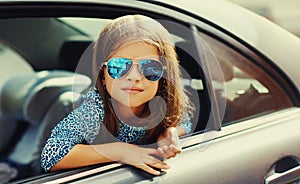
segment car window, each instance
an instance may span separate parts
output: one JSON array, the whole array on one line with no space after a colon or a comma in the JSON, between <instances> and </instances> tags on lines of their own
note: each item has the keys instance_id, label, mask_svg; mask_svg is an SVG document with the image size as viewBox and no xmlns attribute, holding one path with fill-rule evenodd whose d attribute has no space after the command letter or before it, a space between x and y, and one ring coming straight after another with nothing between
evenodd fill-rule
<instances>
[{"instance_id":1,"label":"car window","mask_svg":"<svg viewBox=\"0 0 300 184\"><path fill-rule=\"evenodd\" d=\"M92 18L66 17L43 17L41 18L26 18L4 19L0 21L0 27L5 28L0 31L1 40L14 48L14 50L0 42L0 82L2 82L0 97L1 104L0 115L0 138L0 170L1 168L1 163L10 170L16 171L23 174L11 176L7 175L8 179L20 179L44 173L40 165L40 154L45 142L49 136L53 127L72 110L74 104L79 96L90 86L91 82L92 72L90 48L93 48L92 42L96 39L100 31L112 19ZM171 35L175 43L182 42L186 39L173 32ZM197 83L195 78L190 86L197 89L201 89L201 85ZM1 160L8 160L16 165L10 167L7 162L1 162ZM15 135L19 135L16 139L11 139ZM9 32L19 34L4 34ZM25 31L19 32L20 28ZM16 96L15 90L19 91ZM22 169L26 167L26 171Z\"/></svg>"},{"instance_id":2,"label":"car window","mask_svg":"<svg viewBox=\"0 0 300 184\"><path fill-rule=\"evenodd\" d=\"M72 17L63 17L57 19L59 20L73 27L73 28L78 30L94 39L95 38L97 37L99 33L110 20L111 19L102 19L90 18Z\"/></svg>"},{"instance_id":3,"label":"car window","mask_svg":"<svg viewBox=\"0 0 300 184\"><path fill-rule=\"evenodd\" d=\"M98 37L99 33L111 19L92 18L74 17L60 17L62 18L58 18L58 20L66 24L83 33L89 36L90 38L95 39ZM184 40L180 37L176 35L171 33L172 39L173 37L174 42L179 42Z\"/></svg>"},{"instance_id":4,"label":"car window","mask_svg":"<svg viewBox=\"0 0 300 184\"><path fill-rule=\"evenodd\" d=\"M221 72L223 76L222 80L212 79L212 85L215 92L216 98L219 102L219 107L223 105L223 114L221 114L223 121L223 126L237 122L243 119L246 119L251 117L273 112L293 106L288 95L278 82L274 80L268 72L270 69L261 67L250 59L231 47L214 38L203 33L199 33L203 39L215 56L220 67L221 71L217 71L214 66L209 68L211 73ZM223 100L225 104L220 104Z\"/></svg>"},{"instance_id":5,"label":"car window","mask_svg":"<svg viewBox=\"0 0 300 184\"><path fill-rule=\"evenodd\" d=\"M9 78L16 75L22 74L29 73L33 71L32 67L28 64L26 60L16 52L2 43L0 41L0 86Z\"/></svg>"}]
</instances>

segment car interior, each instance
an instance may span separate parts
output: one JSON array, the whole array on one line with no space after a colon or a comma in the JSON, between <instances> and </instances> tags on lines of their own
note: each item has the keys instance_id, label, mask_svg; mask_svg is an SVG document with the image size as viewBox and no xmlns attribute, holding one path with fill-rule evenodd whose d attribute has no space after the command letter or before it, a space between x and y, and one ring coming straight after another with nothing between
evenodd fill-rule
<instances>
[{"instance_id":1,"label":"car interior","mask_svg":"<svg viewBox=\"0 0 300 184\"><path fill-rule=\"evenodd\" d=\"M20 68L11 67L5 69L10 71L14 74L1 83L0 102L1 112L0 125L1 129L0 136L0 163L5 164L8 180L13 179L19 179L43 173L40 166L40 152L53 127L73 109L74 104L79 96L81 94L90 87L93 82L92 67L92 57L93 39L70 26L54 18L24 18L22 19L5 19L0 21L0 26L4 28L0 30L1 43L14 50L25 59L31 71L27 73L18 73ZM195 59L189 54L191 47L191 41L186 40L176 42L176 48L181 66L186 88L191 98L197 99L195 115L191 121L195 123L193 129L197 132L206 128L205 122L207 121L210 107L210 103L207 99L207 93L203 85L203 73L202 69ZM193 78L194 85L190 85ZM28 41L28 37L33 38ZM184 27L180 29L188 29ZM200 87L197 83L201 83ZM24 30L21 32L17 30Z\"/></svg>"}]
</instances>

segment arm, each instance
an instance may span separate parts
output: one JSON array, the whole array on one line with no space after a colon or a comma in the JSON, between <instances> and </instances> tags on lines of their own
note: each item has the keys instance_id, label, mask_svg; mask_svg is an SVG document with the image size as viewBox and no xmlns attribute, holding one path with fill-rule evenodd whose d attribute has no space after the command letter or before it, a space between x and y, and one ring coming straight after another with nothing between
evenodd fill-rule
<instances>
[{"instance_id":1,"label":"arm","mask_svg":"<svg viewBox=\"0 0 300 184\"><path fill-rule=\"evenodd\" d=\"M89 92L81 96L78 101L80 105L69 114L69 115L59 122L51 132L51 134L46 143L42 151L41 156L41 166L47 171L61 160L73 150L73 148L79 144L87 143L91 143L98 134L100 130L100 125L102 121L103 117L103 113L101 114L102 103L101 99L98 98L97 93L93 91L89 91Z\"/></svg>"},{"instance_id":2,"label":"arm","mask_svg":"<svg viewBox=\"0 0 300 184\"><path fill-rule=\"evenodd\" d=\"M134 145L126 143L121 143L112 143L96 145L85 145L79 144L75 145L71 151L61 160L51 168L51 171L65 169L73 168L95 164L116 161L132 165L145 171L158 176L161 172L155 170L151 167L162 169L168 169L169 167L167 164L161 161L154 157L154 155L158 156L159 155L157 150L148 148L144 148Z\"/></svg>"},{"instance_id":3,"label":"arm","mask_svg":"<svg viewBox=\"0 0 300 184\"><path fill-rule=\"evenodd\" d=\"M157 175L161 173L150 167L155 167L161 169L169 169L168 165L154 157L154 155L160 156L159 155L156 149L144 148L138 146L125 143L114 143L94 145L84 145L83 142L92 143L100 130L100 125L103 120L103 112L102 101L97 98L97 93L89 92L82 98L81 105L73 111L56 126L52 131L51 135L47 141L41 155L41 166L47 171L49 170L54 171L56 170L73 168L95 164L116 161L129 164L142 169L152 174Z\"/></svg>"},{"instance_id":4,"label":"arm","mask_svg":"<svg viewBox=\"0 0 300 184\"><path fill-rule=\"evenodd\" d=\"M114 160L109 159L108 157L104 157L104 156L98 153L89 145L77 144L70 150L68 154L53 166L50 170L50 171L54 171L64 169L68 169L73 168L90 165L100 163L112 162ZM103 149L103 150L108 149L109 149L109 145L105 145Z\"/></svg>"}]
</instances>

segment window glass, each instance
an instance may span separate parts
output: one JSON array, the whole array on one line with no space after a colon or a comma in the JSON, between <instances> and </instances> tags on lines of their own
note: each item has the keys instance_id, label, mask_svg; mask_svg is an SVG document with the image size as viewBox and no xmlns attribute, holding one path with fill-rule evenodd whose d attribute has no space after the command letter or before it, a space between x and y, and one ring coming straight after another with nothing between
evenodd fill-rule
<instances>
[{"instance_id":1,"label":"window glass","mask_svg":"<svg viewBox=\"0 0 300 184\"><path fill-rule=\"evenodd\" d=\"M91 38L95 38L97 37L99 33L110 20L111 19L105 19L87 18L83 18L77 17L79 18L73 17L65 17L63 18L59 18L60 21L64 22L69 25L85 34L89 35Z\"/></svg>"},{"instance_id":2,"label":"window glass","mask_svg":"<svg viewBox=\"0 0 300 184\"><path fill-rule=\"evenodd\" d=\"M221 113L221 119L223 116L223 126L233 123L239 120L272 112L293 106L288 96L278 83L268 74L266 70L257 65L252 61L230 47L215 39L202 33L199 33L215 56L223 76L222 80L213 80L212 85L216 95L216 99L220 102L224 101L226 103L218 105L224 106L223 115ZM218 72L212 66L209 72Z\"/></svg>"},{"instance_id":3,"label":"window glass","mask_svg":"<svg viewBox=\"0 0 300 184\"><path fill-rule=\"evenodd\" d=\"M106 25L112 19L89 18L71 17L65 17L61 18L58 18L58 21L59 20L85 34L94 40L95 39L98 37L99 33ZM178 36L171 33L172 39L173 37L174 42L178 42L183 40L182 38Z\"/></svg>"},{"instance_id":4,"label":"window glass","mask_svg":"<svg viewBox=\"0 0 300 184\"><path fill-rule=\"evenodd\" d=\"M11 49L0 42L0 86L9 78L16 75L17 74L22 74L31 72L33 70L26 60L17 53Z\"/></svg>"}]
</instances>

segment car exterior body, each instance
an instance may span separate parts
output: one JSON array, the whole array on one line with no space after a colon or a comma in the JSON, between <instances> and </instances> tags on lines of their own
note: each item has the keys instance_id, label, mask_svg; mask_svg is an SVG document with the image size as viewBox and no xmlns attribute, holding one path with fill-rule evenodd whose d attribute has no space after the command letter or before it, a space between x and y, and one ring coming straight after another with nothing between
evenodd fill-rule
<instances>
[{"instance_id":1,"label":"car exterior body","mask_svg":"<svg viewBox=\"0 0 300 184\"><path fill-rule=\"evenodd\" d=\"M300 73L298 69L300 54L300 39L264 18L229 2L218 0L194 0L186 2L178 0L156 1L117 1L91 0L69 1L65 0L27 1L0 1L0 43L2 47L0 51L1 78L0 151L2 168L6 168L2 182L28 183L63 183L67 182L78 183L236 183L285 183L297 181L300 177L300 168L299 164L300 152L299 146L300 140L299 124L300 120ZM190 98L196 105L193 133L182 138L183 152L175 158L165 161L172 167L160 176L155 177L133 167L116 163L99 165L45 174L39 167L39 156L40 150L52 127L70 111L78 96L86 90L93 82L91 64L85 61L89 60L93 41L103 26L109 20L125 14L143 14L159 20L169 31L173 37L183 73L183 83L190 94Z\"/></svg>"}]
</instances>

